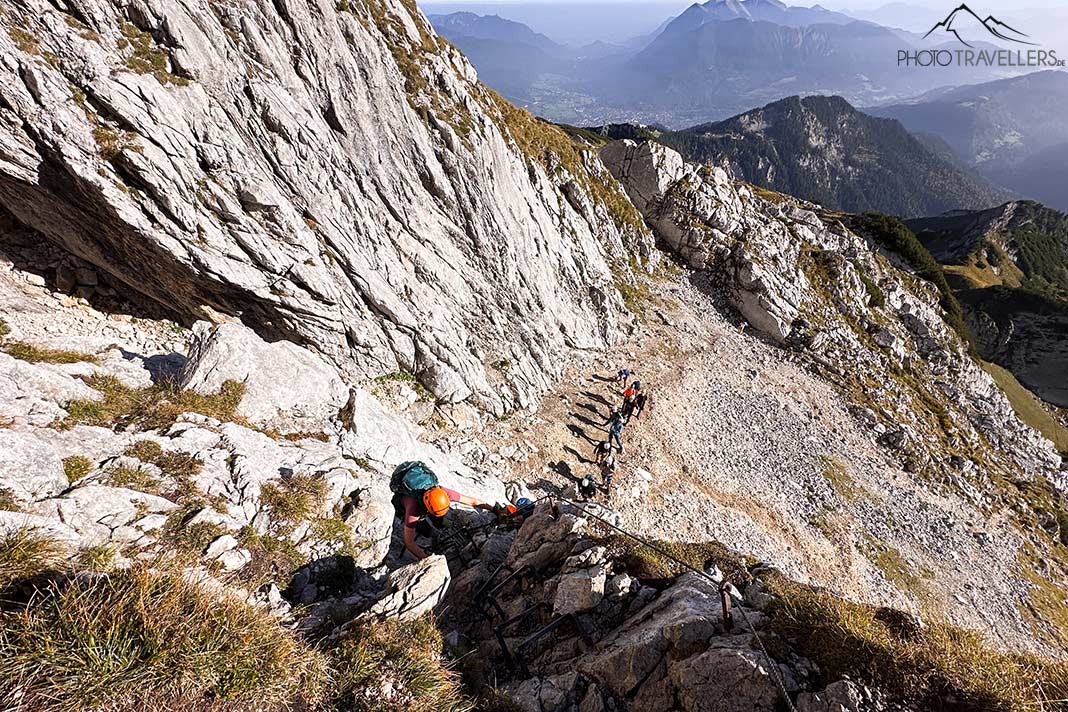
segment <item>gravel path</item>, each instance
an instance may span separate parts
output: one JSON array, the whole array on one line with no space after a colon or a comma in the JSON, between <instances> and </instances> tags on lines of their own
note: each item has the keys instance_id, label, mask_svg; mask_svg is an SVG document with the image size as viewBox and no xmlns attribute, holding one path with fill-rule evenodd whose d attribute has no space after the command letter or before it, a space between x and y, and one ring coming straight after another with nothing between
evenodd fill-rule
<instances>
[{"instance_id":1,"label":"gravel path","mask_svg":"<svg viewBox=\"0 0 1068 712\"><path fill-rule=\"evenodd\" d=\"M739 552L774 564L794 578L822 585L856 600L919 611L987 632L994 641L1008 648L1041 650L1020 610L1025 599L1015 571L1020 541L1009 524L989 521L961 500L893 465L832 386L808 372L797 358L746 333L717 309L712 299L689 283L663 285L663 302L646 314L643 330L608 357L577 364L563 378L559 389L545 397L538 411L497 422L483 433L482 444L490 451L508 455L491 461L511 472L502 473L543 492L570 487L582 474L595 472L593 445L606 436L602 423L620 396L608 377L625 365L635 369L652 403L651 410L626 428L620 466L609 505L621 514L627 528L647 536L678 541L722 541ZM648 492L631 498L639 468L653 474Z\"/></svg>"}]
</instances>

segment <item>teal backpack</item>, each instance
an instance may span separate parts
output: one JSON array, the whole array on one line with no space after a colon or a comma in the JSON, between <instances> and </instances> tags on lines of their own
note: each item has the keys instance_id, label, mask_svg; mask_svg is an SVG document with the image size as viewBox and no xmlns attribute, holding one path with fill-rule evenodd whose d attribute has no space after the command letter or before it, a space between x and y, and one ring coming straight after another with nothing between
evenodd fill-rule
<instances>
[{"instance_id":1,"label":"teal backpack","mask_svg":"<svg viewBox=\"0 0 1068 712\"><path fill-rule=\"evenodd\" d=\"M403 496L419 498L428 490L438 486L438 479L425 463L418 461L409 461L401 464L394 471L391 478L390 488L393 493Z\"/></svg>"}]
</instances>

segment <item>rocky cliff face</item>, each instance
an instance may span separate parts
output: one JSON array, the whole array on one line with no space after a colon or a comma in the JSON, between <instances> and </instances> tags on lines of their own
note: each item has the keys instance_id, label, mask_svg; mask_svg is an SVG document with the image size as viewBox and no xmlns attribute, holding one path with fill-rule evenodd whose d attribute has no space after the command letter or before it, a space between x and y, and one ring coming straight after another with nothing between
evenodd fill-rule
<instances>
[{"instance_id":1,"label":"rocky cliff face","mask_svg":"<svg viewBox=\"0 0 1068 712\"><path fill-rule=\"evenodd\" d=\"M407 370L445 401L470 401L497 412L522 403L545 386L564 350L595 348L613 339L626 315L613 283L613 268L625 262L624 252L649 256L647 233L604 170L543 126L483 90L463 55L436 37L420 13L399 0L335 3L323 0L215 2L73 0L56 5L34 0L4 12L0 37L0 204L19 221L190 323L198 318L234 315L269 339L284 338L307 345L358 378Z\"/></svg>"}]
</instances>

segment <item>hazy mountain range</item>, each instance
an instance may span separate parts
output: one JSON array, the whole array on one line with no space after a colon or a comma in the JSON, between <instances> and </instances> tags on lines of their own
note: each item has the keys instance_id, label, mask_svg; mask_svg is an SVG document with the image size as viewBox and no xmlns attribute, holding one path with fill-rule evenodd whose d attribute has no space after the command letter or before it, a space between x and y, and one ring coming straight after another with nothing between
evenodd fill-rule
<instances>
[{"instance_id":1,"label":"hazy mountain range","mask_svg":"<svg viewBox=\"0 0 1068 712\"><path fill-rule=\"evenodd\" d=\"M963 162L994 182L1021 194L1060 209L1068 209L1068 182L1065 177L1068 160L1068 123L1064 120L1068 106L1068 73L1050 70L978 85L946 89L925 94L910 102L863 109L873 115L899 119L908 130L939 136Z\"/></svg>"},{"instance_id":2,"label":"hazy mountain range","mask_svg":"<svg viewBox=\"0 0 1068 712\"><path fill-rule=\"evenodd\" d=\"M898 66L898 51L961 46L954 36L939 32L924 40L921 34L886 27L818 6L792 7L776 0L713 0L695 4L636 35L611 42L577 42L566 46L528 27L520 29L494 16L481 23L466 13L436 14L430 17L437 30L469 55L483 79L510 98L545 118L579 125L598 124L611 121L656 122L674 128L727 117L791 94L838 94L855 104L879 104L906 99L943 86L986 81L999 77L989 69L950 67L931 69ZM977 48L993 49L993 34L971 42Z\"/></svg>"}]
</instances>

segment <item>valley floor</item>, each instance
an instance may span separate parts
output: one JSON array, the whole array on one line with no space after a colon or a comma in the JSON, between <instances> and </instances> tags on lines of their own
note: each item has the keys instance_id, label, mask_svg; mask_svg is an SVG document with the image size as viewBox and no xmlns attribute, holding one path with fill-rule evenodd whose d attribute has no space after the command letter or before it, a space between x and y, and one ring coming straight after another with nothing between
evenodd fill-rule
<instances>
[{"instance_id":1,"label":"valley floor","mask_svg":"<svg viewBox=\"0 0 1068 712\"><path fill-rule=\"evenodd\" d=\"M542 494L572 489L584 473L596 474L593 446L607 436L603 424L621 397L611 378L622 366L633 368L650 398L651 409L627 427L613 491L605 504L620 513L627 528L647 537L682 542L719 540L737 551L777 566L793 578L830 588L858 601L903 608L983 631L1005 648L1046 650L1032 627L1027 590L1018 577L1021 540L1008 522L976 509L944 487L902 470L876 445L874 433L850 413L848 402L789 352L770 346L722 314L711 287L691 278L661 284L638 329L609 355L572 366L534 414L518 414L488 426L470 457L502 479L523 481ZM653 475L645 493L642 472Z\"/></svg>"}]
</instances>

